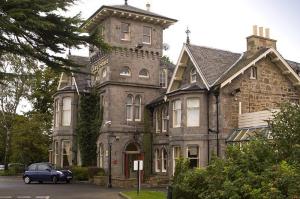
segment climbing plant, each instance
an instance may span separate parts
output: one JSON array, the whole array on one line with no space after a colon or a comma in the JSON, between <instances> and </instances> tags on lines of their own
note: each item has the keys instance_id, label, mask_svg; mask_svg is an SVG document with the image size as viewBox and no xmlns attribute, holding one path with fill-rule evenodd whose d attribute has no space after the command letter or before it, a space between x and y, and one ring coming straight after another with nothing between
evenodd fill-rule
<instances>
[{"instance_id":1,"label":"climbing plant","mask_svg":"<svg viewBox=\"0 0 300 199\"><path fill-rule=\"evenodd\" d=\"M94 90L89 93L84 93L80 95L79 115L78 119L77 128L77 135L79 147L81 154L82 166L95 166L97 157L97 140L102 122L103 118L103 109L100 105L99 95Z\"/></svg>"}]
</instances>

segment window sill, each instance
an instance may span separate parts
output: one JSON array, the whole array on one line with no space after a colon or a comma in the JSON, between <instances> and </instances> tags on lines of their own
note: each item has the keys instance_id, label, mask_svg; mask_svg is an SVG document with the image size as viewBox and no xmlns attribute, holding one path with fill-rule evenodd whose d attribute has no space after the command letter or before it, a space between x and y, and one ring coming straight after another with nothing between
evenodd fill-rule
<instances>
[{"instance_id":1,"label":"window sill","mask_svg":"<svg viewBox=\"0 0 300 199\"><path fill-rule=\"evenodd\" d=\"M132 75L128 74L120 74L120 76L130 77Z\"/></svg>"},{"instance_id":2,"label":"window sill","mask_svg":"<svg viewBox=\"0 0 300 199\"><path fill-rule=\"evenodd\" d=\"M122 41L130 42L132 40L128 39L119 39Z\"/></svg>"},{"instance_id":3,"label":"window sill","mask_svg":"<svg viewBox=\"0 0 300 199\"><path fill-rule=\"evenodd\" d=\"M149 79L149 76L139 76L139 78Z\"/></svg>"}]
</instances>

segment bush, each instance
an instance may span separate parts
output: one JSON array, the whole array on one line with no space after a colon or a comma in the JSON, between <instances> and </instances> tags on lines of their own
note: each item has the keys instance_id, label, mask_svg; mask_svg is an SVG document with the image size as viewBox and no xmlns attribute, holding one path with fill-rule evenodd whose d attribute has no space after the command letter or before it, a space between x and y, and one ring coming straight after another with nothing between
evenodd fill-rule
<instances>
[{"instance_id":1,"label":"bush","mask_svg":"<svg viewBox=\"0 0 300 199\"><path fill-rule=\"evenodd\" d=\"M88 168L87 167L83 167L75 166L71 168L71 172L72 170L74 180L83 181L87 181L89 178Z\"/></svg>"},{"instance_id":2,"label":"bush","mask_svg":"<svg viewBox=\"0 0 300 199\"><path fill-rule=\"evenodd\" d=\"M15 169L9 168L8 170L4 171L5 170L1 171L0 172L0 176L14 176L18 174Z\"/></svg>"},{"instance_id":3,"label":"bush","mask_svg":"<svg viewBox=\"0 0 300 199\"><path fill-rule=\"evenodd\" d=\"M92 178L97 175L100 176L104 176L105 174L105 172L103 168L93 167L88 167L88 174L89 178Z\"/></svg>"}]
</instances>

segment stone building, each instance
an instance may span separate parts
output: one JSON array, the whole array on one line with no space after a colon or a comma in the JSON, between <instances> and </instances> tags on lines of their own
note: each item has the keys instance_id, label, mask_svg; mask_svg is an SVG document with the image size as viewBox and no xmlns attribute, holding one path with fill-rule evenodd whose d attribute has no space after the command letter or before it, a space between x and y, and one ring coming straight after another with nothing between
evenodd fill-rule
<instances>
[{"instance_id":1,"label":"stone building","mask_svg":"<svg viewBox=\"0 0 300 199\"><path fill-rule=\"evenodd\" d=\"M300 79L298 75L300 64L292 61L285 60L276 49L276 40L270 39L268 29L254 27L253 35L247 37L247 50L243 53L235 53L218 49L194 45L188 41L183 46L176 67L162 61L163 43L163 30L174 24L176 20L150 12L150 5L144 10L125 4L125 5L109 6L102 6L84 23L83 28L89 32L101 27L103 40L113 47L109 53L105 53L100 49L90 46L90 59L73 56L69 57L87 65L85 70L90 71L93 75L76 74L72 75L62 74L60 84L54 98L54 129L52 149L50 153L50 161L61 166L80 164L80 151L76 142L76 123L78 107L80 93L89 91L90 87L95 87L100 95L100 101L103 107L103 122L97 142L97 166L108 170L108 160L109 142L112 146L112 173L113 177L128 178L136 177L133 168L133 160L144 159L145 155L150 153L151 161L151 173L162 178L173 176L176 159L182 156L190 159L190 167L207 166L213 152L222 157L227 143L245 141L255 132L268 132L266 120L272 118L272 111L277 111L281 102L288 102L299 103L299 95ZM143 140L145 125L144 110L149 110L151 121L151 150L146 152L143 146Z\"/></svg>"}]
</instances>

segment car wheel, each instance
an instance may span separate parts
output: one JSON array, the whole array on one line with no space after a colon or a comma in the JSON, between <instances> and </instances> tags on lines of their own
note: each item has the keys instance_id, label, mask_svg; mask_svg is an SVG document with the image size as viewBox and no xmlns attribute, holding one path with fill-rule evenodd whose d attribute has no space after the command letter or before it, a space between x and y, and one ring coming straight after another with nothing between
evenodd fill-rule
<instances>
[{"instance_id":1,"label":"car wheel","mask_svg":"<svg viewBox=\"0 0 300 199\"><path fill-rule=\"evenodd\" d=\"M55 176L52 177L52 182L55 184L57 184L58 178Z\"/></svg>"},{"instance_id":2,"label":"car wheel","mask_svg":"<svg viewBox=\"0 0 300 199\"><path fill-rule=\"evenodd\" d=\"M41 184L44 182L42 181L37 181Z\"/></svg>"},{"instance_id":3,"label":"car wheel","mask_svg":"<svg viewBox=\"0 0 300 199\"><path fill-rule=\"evenodd\" d=\"M31 180L30 177L26 176L24 179L24 181L26 184L30 184Z\"/></svg>"}]
</instances>

